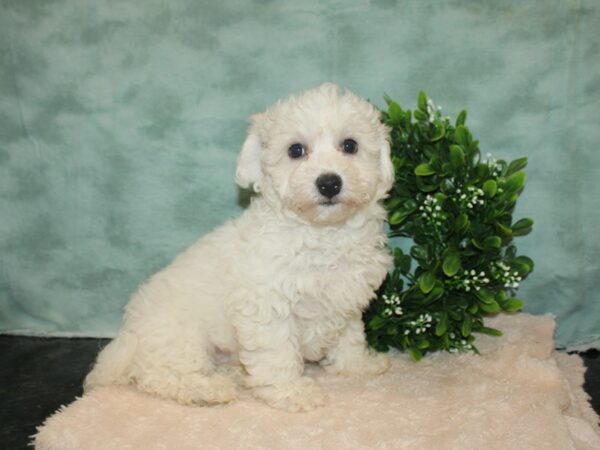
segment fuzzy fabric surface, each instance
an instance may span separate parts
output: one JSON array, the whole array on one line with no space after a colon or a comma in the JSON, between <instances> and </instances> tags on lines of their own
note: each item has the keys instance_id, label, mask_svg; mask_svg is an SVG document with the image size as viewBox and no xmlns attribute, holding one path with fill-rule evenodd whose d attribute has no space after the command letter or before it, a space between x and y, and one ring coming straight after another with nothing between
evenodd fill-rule
<instances>
[{"instance_id":1,"label":"fuzzy fabric surface","mask_svg":"<svg viewBox=\"0 0 600 450\"><path fill-rule=\"evenodd\" d=\"M555 352L553 337L555 325L553 317L522 314L514 316L499 316L486 322L504 332L501 338L480 336L477 343L482 355L438 353L430 356L418 363L411 362L406 355L394 355L391 369L387 374L371 378L350 378L328 375L315 366L308 366L307 372L329 393L327 406L305 413L288 413L273 409L255 400L245 391L239 392L239 401L228 405L212 407L186 407L170 401L154 398L130 388L110 387L95 390L54 414L39 429L33 441L38 450L101 449L305 449L321 448L345 449L600 449L599 418L590 407L588 397L582 389L585 369L579 357Z\"/></svg>"}]
</instances>

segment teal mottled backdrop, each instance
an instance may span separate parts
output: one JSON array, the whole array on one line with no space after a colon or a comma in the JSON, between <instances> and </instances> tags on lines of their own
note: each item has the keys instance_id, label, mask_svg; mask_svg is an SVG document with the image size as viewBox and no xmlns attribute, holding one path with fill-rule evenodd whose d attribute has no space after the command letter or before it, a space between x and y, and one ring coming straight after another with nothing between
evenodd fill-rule
<instances>
[{"instance_id":1,"label":"teal mottled backdrop","mask_svg":"<svg viewBox=\"0 0 600 450\"><path fill-rule=\"evenodd\" d=\"M536 218L534 234L520 240L519 247L537 262L536 271L520 290L530 313L554 312L559 320L558 343L568 346L600 338L600 252L597 234L600 186L600 2L595 0L443 1L342 1L142 0L136 1L30 0L0 1L0 330L101 335L114 333L119 326L122 308L137 285L204 233L242 210L234 181L235 157L244 137L246 117L288 94L329 80L341 84L381 105L384 90L407 107L415 105L418 89L424 89L449 115L467 107L469 124L482 149L498 158L529 157L528 184L515 215Z\"/></svg>"}]
</instances>

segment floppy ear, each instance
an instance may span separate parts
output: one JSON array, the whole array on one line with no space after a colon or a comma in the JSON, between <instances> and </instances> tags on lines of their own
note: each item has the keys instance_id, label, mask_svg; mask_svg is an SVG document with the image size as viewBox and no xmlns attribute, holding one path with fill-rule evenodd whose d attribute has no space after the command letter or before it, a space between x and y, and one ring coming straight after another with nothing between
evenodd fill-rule
<instances>
[{"instance_id":1,"label":"floppy ear","mask_svg":"<svg viewBox=\"0 0 600 450\"><path fill-rule=\"evenodd\" d=\"M262 147L262 143L254 124L249 128L248 133L237 160L236 183L243 188L250 188L257 192L259 191L260 182L262 178L261 157Z\"/></svg>"},{"instance_id":2,"label":"floppy ear","mask_svg":"<svg viewBox=\"0 0 600 450\"><path fill-rule=\"evenodd\" d=\"M380 147L380 185L377 192L377 198L381 199L386 197L388 192L393 186L395 179L394 169L391 158L391 153L389 141L389 131L386 127L382 137L382 143Z\"/></svg>"}]
</instances>

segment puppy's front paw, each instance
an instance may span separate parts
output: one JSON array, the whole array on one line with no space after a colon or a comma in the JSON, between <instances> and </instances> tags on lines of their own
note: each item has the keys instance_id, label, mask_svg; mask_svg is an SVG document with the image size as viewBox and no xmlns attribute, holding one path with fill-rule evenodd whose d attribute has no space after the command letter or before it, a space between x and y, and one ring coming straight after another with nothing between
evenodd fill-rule
<instances>
[{"instance_id":1,"label":"puppy's front paw","mask_svg":"<svg viewBox=\"0 0 600 450\"><path fill-rule=\"evenodd\" d=\"M180 383L177 387L175 399L182 404L200 404L211 405L225 403L230 403L236 399L236 385L234 381L227 377L217 373L209 375L191 374L180 377Z\"/></svg>"},{"instance_id":2,"label":"puppy's front paw","mask_svg":"<svg viewBox=\"0 0 600 450\"><path fill-rule=\"evenodd\" d=\"M303 377L292 382L282 385L254 387L253 392L256 397L264 401L269 405L275 408L285 410L291 412L299 412L312 410L325 404L326 400L326 396L316 384L313 379L307 377Z\"/></svg>"},{"instance_id":3,"label":"puppy's front paw","mask_svg":"<svg viewBox=\"0 0 600 450\"><path fill-rule=\"evenodd\" d=\"M345 361L338 360L328 365L323 366L326 372L333 374L344 375L353 375L357 374L372 375L377 375L386 372L390 366L390 359L387 354L368 351L369 352L344 360Z\"/></svg>"},{"instance_id":4,"label":"puppy's front paw","mask_svg":"<svg viewBox=\"0 0 600 450\"><path fill-rule=\"evenodd\" d=\"M384 353L369 352L368 356L364 358L360 367L358 368L360 373L375 375L383 373L389 370L391 362L389 356Z\"/></svg>"}]
</instances>

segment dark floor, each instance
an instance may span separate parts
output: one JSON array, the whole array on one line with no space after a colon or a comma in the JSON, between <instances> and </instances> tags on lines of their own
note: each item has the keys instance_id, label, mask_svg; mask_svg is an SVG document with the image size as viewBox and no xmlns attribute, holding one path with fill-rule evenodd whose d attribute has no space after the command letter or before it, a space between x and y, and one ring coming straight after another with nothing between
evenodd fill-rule
<instances>
[{"instance_id":1,"label":"dark floor","mask_svg":"<svg viewBox=\"0 0 600 450\"><path fill-rule=\"evenodd\" d=\"M81 339L17 337L0 335L0 398L2 407L0 411L0 449L15 450L26 448L31 436L36 432L36 427L61 406L69 404L81 393L82 381L98 351L108 341L100 339ZM592 406L600 415L600 359L598 351L591 351L581 355L587 367L585 388L592 398Z\"/></svg>"}]
</instances>

